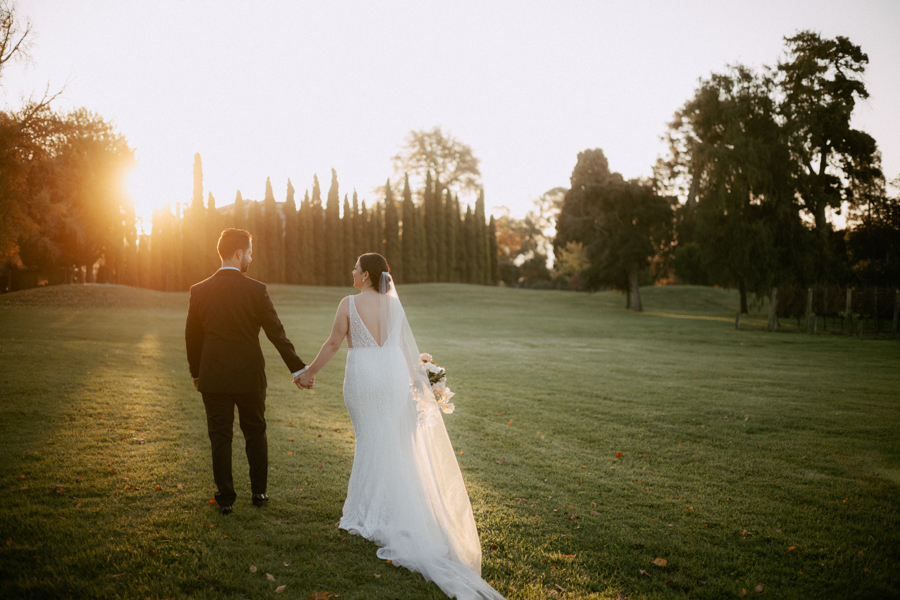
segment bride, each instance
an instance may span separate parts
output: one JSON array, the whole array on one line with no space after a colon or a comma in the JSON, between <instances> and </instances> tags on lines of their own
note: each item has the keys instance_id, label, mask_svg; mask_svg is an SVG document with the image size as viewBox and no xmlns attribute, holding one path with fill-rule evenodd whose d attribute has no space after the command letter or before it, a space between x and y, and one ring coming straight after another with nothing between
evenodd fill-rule
<instances>
[{"instance_id":1,"label":"bride","mask_svg":"<svg viewBox=\"0 0 900 600\"><path fill-rule=\"evenodd\" d=\"M361 255L352 271L354 287L361 292L344 298L339 305L331 334L305 375L308 382L332 359L346 337L348 346L343 393L356 438L355 456L339 527L378 544L377 557L422 574L426 580L435 582L448 596L463 599L500 599L504 598L481 578L481 548L469 498L444 423L384 257L375 253Z\"/></svg>"}]
</instances>

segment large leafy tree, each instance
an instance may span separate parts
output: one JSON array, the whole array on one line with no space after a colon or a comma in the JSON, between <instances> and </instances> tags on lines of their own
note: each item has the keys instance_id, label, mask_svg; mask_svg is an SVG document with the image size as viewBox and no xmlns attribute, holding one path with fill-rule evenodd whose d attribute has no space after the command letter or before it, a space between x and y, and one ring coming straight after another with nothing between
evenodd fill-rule
<instances>
[{"instance_id":1,"label":"large leafy tree","mask_svg":"<svg viewBox=\"0 0 900 600\"><path fill-rule=\"evenodd\" d=\"M679 246L676 256L676 271L682 279L695 283L709 283L736 287L740 290L741 312L747 312L747 292L763 295L787 275L799 259L803 238L798 209L793 200L793 181L786 139L778 118L773 79L767 75L759 75L746 67L734 66L722 74L715 74L702 82L695 94L676 115L670 127L669 139L671 150L668 163L656 171L659 176L687 175L690 182L681 186L689 194L685 207L679 211Z\"/></svg>"},{"instance_id":2,"label":"large leafy tree","mask_svg":"<svg viewBox=\"0 0 900 600\"><path fill-rule=\"evenodd\" d=\"M589 265L582 273L585 287L590 290L608 287L625 292L628 296L628 303L634 311L642 311L639 283L639 273L648 267L651 259L669 239L672 220L672 204L669 199L658 196L651 185L634 181L627 182L617 173L611 173L602 150L596 149L579 153L577 163L571 178L571 188L564 196L557 222L557 233L553 246L561 252L571 242L581 242L585 247Z\"/></svg>"},{"instance_id":3,"label":"large leafy tree","mask_svg":"<svg viewBox=\"0 0 900 600\"><path fill-rule=\"evenodd\" d=\"M778 64L781 105L791 156L795 163L797 192L805 209L814 220L815 228L821 239L827 239L829 229L825 208L839 209L844 201L854 205L860 201L854 189L881 177L876 142L869 134L851 127L851 119L857 100L869 97L863 78L868 57L859 47L843 36L827 39L812 31L802 31L786 39L786 57Z\"/></svg>"},{"instance_id":4,"label":"large leafy tree","mask_svg":"<svg viewBox=\"0 0 900 600\"><path fill-rule=\"evenodd\" d=\"M410 131L400 151L393 158L395 173L399 176L408 176L413 179L413 185L424 186L429 173L446 188L456 193L475 194L481 187L479 160L468 145L461 142L448 132L445 134L439 126L430 130Z\"/></svg>"}]
</instances>

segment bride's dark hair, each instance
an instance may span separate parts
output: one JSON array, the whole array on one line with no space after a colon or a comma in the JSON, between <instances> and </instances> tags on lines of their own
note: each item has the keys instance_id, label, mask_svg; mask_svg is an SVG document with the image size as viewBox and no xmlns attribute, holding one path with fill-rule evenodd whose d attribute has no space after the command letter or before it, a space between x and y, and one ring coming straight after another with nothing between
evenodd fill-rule
<instances>
[{"instance_id":1,"label":"bride's dark hair","mask_svg":"<svg viewBox=\"0 0 900 600\"><path fill-rule=\"evenodd\" d=\"M381 255L377 253L366 253L358 257L361 271L368 274L372 285L375 289L380 291L380 284L381 274L384 272L390 273L390 268L385 258Z\"/></svg>"}]
</instances>

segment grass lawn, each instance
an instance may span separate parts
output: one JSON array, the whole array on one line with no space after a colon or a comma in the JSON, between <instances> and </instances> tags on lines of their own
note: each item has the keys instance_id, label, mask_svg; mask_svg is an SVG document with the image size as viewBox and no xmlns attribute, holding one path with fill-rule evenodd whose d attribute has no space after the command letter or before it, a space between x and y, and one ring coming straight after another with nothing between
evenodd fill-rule
<instances>
[{"instance_id":1,"label":"grass lawn","mask_svg":"<svg viewBox=\"0 0 900 600\"><path fill-rule=\"evenodd\" d=\"M718 289L674 287L644 289L645 315L626 312L623 296L433 284L400 288L420 348L447 369L457 411L445 418L472 501L483 547L483 576L508 598L723 598L760 595L781 598L900 598L900 341L761 331L764 314L751 315L747 331L722 321L661 315L734 318L736 294ZM305 598L325 592L345 598L443 598L438 588L419 576L376 559L374 545L337 529L352 460L353 435L341 395L345 350L318 376L315 392L300 392L267 340L271 506L252 508L240 434L235 437L235 475L239 496L233 515L221 517L212 504L212 477L202 401L190 383L182 341L188 296L111 286L66 286L0 295L0 598ZM327 336L342 289L270 286L273 301L303 360L310 361Z\"/></svg>"}]
</instances>

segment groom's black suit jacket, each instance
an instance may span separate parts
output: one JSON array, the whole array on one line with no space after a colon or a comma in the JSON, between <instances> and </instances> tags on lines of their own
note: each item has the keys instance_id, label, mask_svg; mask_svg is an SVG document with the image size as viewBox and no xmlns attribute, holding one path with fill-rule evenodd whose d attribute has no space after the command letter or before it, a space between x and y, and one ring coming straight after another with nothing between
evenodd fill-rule
<instances>
[{"instance_id":1,"label":"groom's black suit jacket","mask_svg":"<svg viewBox=\"0 0 900 600\"><path fill-rule=\"evenodd\" d=\"M259 341L259 333L261 326L292 373L298 371L305 366L295 352L294 347L287 337L269 296L265 284L247 277L235 269L223 269L207 279L191 287L189 308L185 333L187 354L191 376L199 379L198 391L205 393L240 393L261 391L266 388L265 363Z\"/></svg>"}]
</instances>

